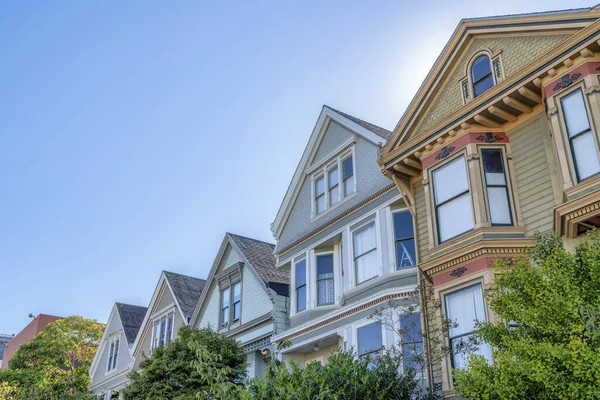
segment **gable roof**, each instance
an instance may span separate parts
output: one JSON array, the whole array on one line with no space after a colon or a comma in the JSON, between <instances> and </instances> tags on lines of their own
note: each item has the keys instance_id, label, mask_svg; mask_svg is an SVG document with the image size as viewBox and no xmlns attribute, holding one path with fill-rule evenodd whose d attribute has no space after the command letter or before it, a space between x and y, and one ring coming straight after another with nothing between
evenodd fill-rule
<instances>
[{"instance_id":1,"label":"gable roof","mask_svg":"<svg viewBox=\"0 0 600 400\"><path fill-rule=\"evenodd\" d=\"M258 240L230 233L225 234L230 237L242 255L254 269L262 280L266 283L270 283L289 284L289 272L276 267L276 260L273 254L275 245Z\"/></svg>"},{"instance_id":2,"label":"gable roof","mask_svg":"<svg viewBox=\"0 0 600 400\"><path fill-rule=\"evenodd\" d=\"M191 318L195 307L199 299L206 282L206 280L167 271L163 271L164 274L172 290L174 296L181 309L183 315L184 315L186 322Z\"/></svg>"},{"instance_id":3,"label":"gable roof","mask_svg":"<svg viewBox=\"0 0 600 400\"><path fill-rule=\"evenodd\" d=\"M461 20L432 67L396 126L390 139L381 154L385 155L408 140L413 133L412 128L419 120L432 104L436 94L441 90L440 86L446 78L462 53L468 46L472 38L481 35L499 34L508 32L534 32L571 29L581 29L596 20L600 16L594 8L582 8L566 10L475 18L470 18Z\"/></svg>"},{"instance_id":4,"label":"gable roof","mask_svg":"<svg viewBox=\"0 0 600 400\"><path fill-rule=\"evenodd\" d=\"M390 131L345 113L336 110L326 105L324 105L300 160L276 216L274 221L271 225L271 230L275 238L278 239L299 193L305 176L304 172L311 162L317 151L322 138L325 134L330 121L334 121L361 137L375 145L385 145L388 139L392 134Z\"/></svg>"},{"instance_id":5,"label":"gable roof","mask_svg":"<svg viewBox=\"0 0 600 400\"><path fill-rule=\"evenodd\" d=\"M117 302L115 304L119 315L126 339L129 345L132 345L139 331L148 307L126 304Z\"/></svg>"}]
</instances>

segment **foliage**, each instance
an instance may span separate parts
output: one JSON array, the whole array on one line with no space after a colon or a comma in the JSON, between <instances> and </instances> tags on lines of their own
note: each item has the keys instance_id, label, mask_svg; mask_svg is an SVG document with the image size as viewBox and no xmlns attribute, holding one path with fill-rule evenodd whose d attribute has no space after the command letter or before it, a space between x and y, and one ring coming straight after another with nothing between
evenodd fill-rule
<instances>
[{"instance_id":1,"label":"foliage","mask_svg":"<svg viewBox=\"0 0 600 400\"><path fill-rule=\"evenodd\" d=\"M184 326L179 332L179 339L165 346L154 349L151 357L145 358L140 365L142 373L134 372L129 375L131 383L124 391L124 397L128 400L161 400L165 399L180 400L194 399L202 394L202 399L210 397L204 393L210 393L213 399L219 399L210 392L232 385L238 385L242 382L246 372L245 355L234 340L223 336L207 328L199 330Z\"/></svg>"},{"instance_id":2,"label":"foliage","mask_svg":"<svg viewBox=\"0 0 600 400\"><path fill-rule=\"evenodd\" d=\"M103 332L103 327L94 320L87 319L80 316L71 316L51 323L30 342L20 346L9 363L8 369L0 371L0 381L16 387L14 398L68 398L69 394L87 393L90 380L88 372Z\"/></svg>"},{"instance_id":3,"label":"foliage","mask_svg":"<svg viewBox=\"0 0 600 400\"><path fill-rule=\"evenodd\" d=\"M386 352L375 358L360 358L350 351L338 351L331 354L326 365L315 362L310 363L304 368L300 368L295 362L290 362L289 366L282 363L274 363L268 370L265 378L250 380L248 387L250 398L258 400L283 399L306 400L368 399L373 400L396 399L411 399L417 383L414 371L404 374L400 374L401 358L394 352Z\"/></svg>"},{"instance_id":4,"label":"foliage","mask_svg":"<svg viewBox=\"0 0 600 400\"><path fill-rule=\"evenodd\" d=\"M463 370L455 370L454 374L458 395L472 399L600 399L600 338L595 315L600 306L600 238L596 232L591 232L572 254L565 250L561 238L553 234L536 237L537 243L527 257L497 262L494 285L486 295L490 308L499 318L499 322L478 323L475 337L489 343L494 347L493 364L488 364L481 356L471 355L468 367Z\"/></svg>"}]
</instances>

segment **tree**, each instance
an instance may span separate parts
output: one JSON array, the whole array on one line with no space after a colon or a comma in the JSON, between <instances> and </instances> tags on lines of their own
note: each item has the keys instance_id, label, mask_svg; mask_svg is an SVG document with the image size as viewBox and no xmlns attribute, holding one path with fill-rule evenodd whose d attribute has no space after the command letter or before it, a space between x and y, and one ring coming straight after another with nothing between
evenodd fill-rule
<instances>
[{"instance_id":1,"label":"tree","mask_svg":"<svg viewBox=\"0 0 600 400\"><path fill-rule=\"evenodd\" d=\"M317 362L309 363L305 368L301 368L295 363L290 361L289 366L282 362L276 362L269 368L265 377L251 380L248 386L249 398L259 400L282 399L309 400L358 399L383 400L392 399L398 400L411 399L417 383L414 371L410 371L406 374L399 373L402 359L392 351L383 352L378 357L358 357L351 351L338 351L329 356L327 364L323 365Z\"/></svg>"},{"instance_id":2,"label":"tree","mask_svg":"<svg viewBox=\"0 0 600 400\"><path fill-rule=\"evenodd\" d=\"M600 238L596 232L591 232L572 254L565 250L561 238L554 234L544 236L536 235L537 243L527 257L497 261L494 283L486 296L490 308L499 318L498 322L478 323L474 338L490 343L494 347L493 364L488 364L481 356L471 355L467 369L453 371L458 395L472 399L600 399L600 338L595 317L600 307Z\"/></svg>"},{"instance_id":3,"label":"tree","mask_svg":"<svg viewBox=\"0 0 600 400\"><path fill-rule=\"evenodd\" d=\"M151 356L142 360L140 366L142 373L132 372L129 376L131 383L124 391L124 397L128 400L183 400L193 399L201 393L209 393L214 390L220 385L241 385L246 373L246 358L243 352L234 339L224 337L208 328L198 330L188 327L183 327L179 332L179 338L168 345L154 349ZM204 399L209 396L199 397Z\"/></svg>"},{"instance_id":4,"label":"tree","mask_svg":"<svg viewBox=\"0 0 600 400\"><path fill-rule=\"evenodd\" d=\"M16 393L24 393L29 391L44 392L35 397L41 399L55 396L66 398L68 393L74 394L87 393L87 387L90 382L88 371L94 356L104 328L94 320L87 319L80 316L72 316L51 323L31 341L19 347L9 364L7 370L0 371L0 382L5 382L17 388Z\"/></svg>"}]
</instances>

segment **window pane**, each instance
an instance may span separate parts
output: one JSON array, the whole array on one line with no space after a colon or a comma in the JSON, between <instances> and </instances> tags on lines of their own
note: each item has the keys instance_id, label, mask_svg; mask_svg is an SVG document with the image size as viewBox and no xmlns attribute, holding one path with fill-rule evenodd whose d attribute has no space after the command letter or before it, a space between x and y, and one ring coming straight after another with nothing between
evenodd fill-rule
<instances>
[{"instance_id":1,"label":"window pane","mask_svg":"<svg viewBox=\"0 0 600 400\"><path fill-rule=\"evenodd\" d=\"M468 344L470 337L465 336L451 340L453 364L454 369L455 368L461 369L466 368L469 354L464 351L464 347L468 346L473 348L473 346ZM489 344L485 343L482 343L475 347L475 353L481 355L491 362L491 348Z\"/></svg>"},{"instance_id":2,"label":"window pane","mask_svg":"<svg viewBox=\"0 0 600 400\"><path fill-rule=\"evenodd\" d=\"M482 80L474 84L474 97L476 97L483 93L494 86L493 78L491 74L489 76Z\"/></svg>"},{"instance_id":3,"label":"window pane","mask_svg":"<svg viewBox=\"0 0 600 400\"><path fill-rule=\"evenodd\" d=\"M354 256L357 257L377 247L375 227L375 223L373 222L368 225L354 232L353 234Z\"/></svg>"},{"instance_id":4,"label":"window pane","mask_svg":"<svg viewBox=\"0 0 600 400\"><path fill-rule=\"evenodd\" d=\"M229 307L228 307L222 310L222 324L224 325L228 323L229 321Z\"/></svg>"},{"instance_id":5,"label":"window pane","mask_svg":"<svg viewBox=\"0 0 600 400\"><path fill-rule=\"evenodd\" d=\"M370 251L372 252L363 255L356 259L357 284L362 282L378 275L379 270L378 266L378 262L377 251Z\"/></svg>"},{"instance_id":6,"label":"window pane","mask_svg":"<svg viewBox=\"0 0 600 400\"><path fill-rule=\"evenodd\" d=\"M402 315L401 317L402 341L407 342L422 341L422 332L420 314L416 313L414 314Z\"/></svg>"},{"instance_id":7,"label":"window pane","mask_svg":"<svg viewBox=\"0 0 600 400\"><path fill-rule=\"evenodd\" d=\"M414 237L413 228L413 221L410 212L404 210L404 212L393 213L395 239L399 239L408 238Z\"/></svg>"},{"instance_id":8,"label":"window pane","mask_svg":"<svg viewBox=\"0 0 600 400\"><path fill-rule=\"evenodd\" d=\"M166 327L166 319L162 319L161 321L160 328L160 338L159 342L161 346L162 345L164 344Z\"/></svg>"},{"instance_id":9,"label":"window pane","mask_svg":"<svg viewBox=\"0 0 600 400\"><path fill-rule=\"evenodd\" d=\"M352 175L353 175L353 168L352 157L349 157L342 162L343 178L344 179L346 179Z\"/></svg>"},{"instance_id":10,"label":"window pane","mask_svg":"<svg viewBox=\"0 0 600 400\"><path fill-rule=\"evenodd\" d=\"M324 280L320 280L317 282L318 300L318 305L329 304L334 303L334 289L333 285L334 283L333 279L326 279Z\"/></svg>"},{"instance_id":11,"label":"window pane","mask_svg":"<svg viewBox=\"0 0 600 400\"><path fill-rule=\"evenodd\" d=\"M486 321L482 288L483 287L479 284L452 293L445 296L446 306L446 312L448 320L458 323L456 327L450 327L449 331L450 337L454 337L466 334L472 332L475 325L475 321Z\"/></svg>"},{"instance_id":12,"label":"window pane","mask_svg":"<svg viewBox=\"0 0 600 400\"><path fill-rule=\"evenodd\" d=\"M486 185L505 185L506 181L505 177L501 150L483 150L482 153L483 163L486 181Z\"/></svg>"},{"instance_id":13,"label":"window pane","mask_svg":"<svg viewBox=\"0 0 600 400\"><path fill-rule=\"evenodd\" d=\"M441 242L449 239L474 228L472 212L470 193L465 193L465 194L437 208L439 236Z\"/></svg>"},{"instance_id":14,"label":"window pane","mask_svg":"<svg viewBox=\"0 0 600 400\"><path fill-rule=\"evenodd\" d=\"M328 254L326 255L321 255L317 256L317 279L328 278L333 278L333 254Z\"/></svg>"},{"instance_id":15,"label":"window pane","mask_svg":"<svg viewBox=\"0 0 600 400\"><path fill-rule=\"evenodd\" d=\"M565 125L566 125L569 137L571 137L590 128L590 127L583 95L580 89L562 98L561 102L563 109L565 120Z\"/></svg>"},{"instance_id":16,"label":"window pane","mask_svg":"<svg viewBox=\"0 0 600 400\"><path fill-rule=\"evenodd\" d=\"M397 267L398 269L402 268L411 267L416 265L416 261L415 244L414 239L408 239L404 240L396 241L396 247Z\"/></svg>"},{"instance_id":17,"label":"window pane","mask_svg":"<svg viewBox=\"0 0 600 400\"><path fill-rule=\"evenodd\" d=\"M340 191L339 185L329 190L331 191L330 192L329 196L330 200L330 204L332 205L336 204L339 200L339 189Z\"/></svg>"},{"instance_id":18,"label":"window pane","mask_svg":"<svg viewBox=\"0 0 600 400\"><path fill-rule=\"evenodd\" d=\"M580 179L584 179L599 172L600 172L600 165L592 132L589 132L572 139L572 143L573 153L578 174Z\"/></svg>"},{"instance_id":19,"label":"window pane","mask_svg":"<svg viewBox=\"0 0 600 400\"><path fill-rule=\"evenodd\" d=\"M237 282L239 283L234 284L233 287L233 302L239 302L241 297L241 283Z\"/></svg>"},{"instance_id":20,"label":"window pane","mask_svg":"<svg viewBox=\"0 0 600 400\"><path fill-rule=\"evenodd\" d=\"M234 321L239 319L240 317L241 307L241 303L237 302L238 303L234 303L233 310L233 318L232 318Z\"/></svg>"},{"instance_id":21,"label":"window pane","mask_svg":"<svg viewBox=\"0 0 600 400\"><path fill-rule=\"evenodd\" d=\"M306 260L303 260L295 264L296 269L295 272L295 282L296 287L298 287L306 284Z\"/></svg>"},{"instance_id":22,"label":"window pane","mask_svg":"<svg viewBox=\"0 0 600 400\"><path fill-rule=\"evenodd\" d=\"M420 373L420 369L424 360L424 351L422 341L417 343L405 344L402 345L403 361L403 367L405 371L410 368Z\"/></svg>"},{"instance_id":23,"label":"window pane","mask_svg":"<svg viewBox=\"0 0 600 400\"><path fill-rule=\"evenodd\" d=\"M433 181L435 196L435 204L437 205L469 189L466 168L465 158L462 156L438 169L433 172Z\"/></svg>"},{"instance_id":24,"label":"window pane","mask_svg":"<svg viewBox=\"0 0 600 400\"><path fill-rule=\"evenodd\" d=\"M325 189L324 184L324 177L321 177L316 180L315 181L315 196L318 196L324 193Z\"/></svg>"},{"instance_id":25,"label":"window pane","mask_svg":"<svg viewBox=\"0 0 600 400\"><path fill-rule=\"evenodd\" d=\"M347 196L352 193L354 192L354 176L351 176L344 181L344 195Z\"/></svg>"},{"instance_id":26,"label":"window pane","mask_svg":"<svg viewBox=\"0 0 600 400\"><path fill-rule=\"evenodd\" d=\"M306 286L303 286L297 289L297 310L298 312L302 311L306 309Z\"/></svg>"},{"instance_id":27,"label":"window pane","mask_svg":"<svg viewBox=\"0 0 600 400\"><path fill-rule=\"evenodd\" d=\"M381 349L382 347L382 331L380 321L375 323L361 327L357 329L358 343L358 350L359 356L369 352Z\"/></svg>"},{"instance_id":28,"label":"window pane","mask_svg":"<svg viewBox=\"0 0 600 400\"><path fill-rule=\"evenodd\" d=\"M230 300L230 289L228 288L222 291L222 308L229 306Z\"/></svg>"},{"instance_id":29,"label":"window pane","mask_svg":"<svg viewBox=\"0 0 600 400\"><path fill-rule=\"evenodd\" d=\"M322 196L316 199L317 213L317 214L323 212L325 208L325 197L324 195L320 195Z\"/></svg>"},{"instance_id":30,"label":"window pane","mask_svg":"<svg viewBox=\"0 0 600 400\"><path fill-rule=\"evenodd\" d=\"M472 66L472 78L473 82L477 82L487 75L491 73L491 64L488 57L484 55L480 55L474 62Z\"/></svg>"},{"instance_id":31,"label":"window pane","mask_svg":"<svg viewBox=\"0 0 600 400\"><path fill-rule=\"evenodd\" d=\"M339 176L337 167L334 168L328 171L328 182L329 188L331 188L339 183Z\"/></svg>"},{"instance_id":32,"label":"window pane","mask_svg":"<svg viewBox=\"0 0 600 400\"><path fill-rule=\"evenodd\" d=\"M491 217L491 222L494 224L511 224L511 215L507 196L506 187L488 187L487 190L489 204Z\"/></svg>"}]
</instances>

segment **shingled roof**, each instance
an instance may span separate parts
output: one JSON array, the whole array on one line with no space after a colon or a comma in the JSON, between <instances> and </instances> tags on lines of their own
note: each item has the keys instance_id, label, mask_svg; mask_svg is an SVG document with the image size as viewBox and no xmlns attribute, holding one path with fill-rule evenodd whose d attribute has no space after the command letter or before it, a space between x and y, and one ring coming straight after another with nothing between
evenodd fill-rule
<instances>
[{"instance_id":1,"label":"shingled roof","mask_svg":"<svg viewBox=\"0 0 600 400\"><path fill-rule=\"evenodd\" d=\"M191 318L202 291L205 285L206 280L167 271L163 271L177 301L181 308L186 320L192 319Z\"/></svg>"},{"instance_id":2,"label":"shingled roof","mask_svg":"<svg viewBox=\"0 0 600 400\"><path fill-rule=\"evenodd\" d=\"M226 233L243 255L248 262L255 270L263 281L277 292L287 296L289 291L289 272L285 270L276 267L276 260L273 254L275 245L273 244L250 238L230 233Z\"/></svg>"},{"instance_id":3,"label":"shingled roof","mask_svg":"<svg viewBox=\"0 0 600 400\"><path fill-rule=\"evenodd\" d=\"M326 106L337 113L354 122L364 128L372 132L381 137L387 141L392 135L392 132L380 127L365 121L353 116L340 111L328 106Z\"/></svg>"},{"instance_id":4,"label":"shingled roof","mask_svg":"<svg viewBox=\"0 0 600 400\"><path fill-rule=\"evenodd\" d=\"M126 338L129 345L133 344L140 329L144 319L147 309L147 307L126 304L117 302L116 305Z\"/></svg>"}]
</instances>

